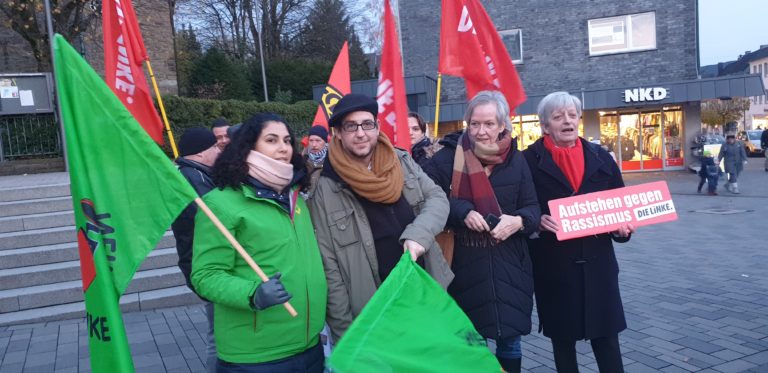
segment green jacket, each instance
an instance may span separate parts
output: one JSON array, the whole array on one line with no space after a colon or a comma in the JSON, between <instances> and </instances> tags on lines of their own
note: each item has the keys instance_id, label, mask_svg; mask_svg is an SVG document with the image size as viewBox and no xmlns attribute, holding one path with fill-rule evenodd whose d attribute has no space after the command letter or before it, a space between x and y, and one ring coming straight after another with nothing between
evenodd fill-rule
<instances>
[{"instance_id":1,"label":"green jacket","mask_svg":"<svg viewBox=\"0 0 768 373\"><path fill-rule=\"evenodd\" d=\"M196 217L191 281L200 295L215 304L214 330L218 355L221 360L234 363L261 363L289 357L302 352L316 344L325 319L327 286L308 208L302 198L298 197L293 224L289 215L277 202L259 197L251 186L243 185L240 191L230 188L214 190L205 195L204 200L226 227L268 276L282 272L281 282L292 296L290 302L299 314L292 318L281 304L257 312L250 307L250 298L261 281L257 275L239 255L203 212L199 211Z\"/></svg>"},{"instance_id":2,"label":"green jacket","mask_svg":"<svg viewBox=\"0 0 768 373\"><path fill-rule=\"evenodd\" d=\"M367 220L365 212L353 192L345 185L323 175L318 180L313 196L309 200L315 231L322 256L328 285L327 318L334 340L338 341L380 285L378 265L372 232ZM434 237L443 230L449 211L449 204L445 194L422 170L407 152L396 150L404 173L404 183L403 194L412 207L416 218L405 230L400 237L401 244L406 239L414 240L428 249L424 257L427 272L446 289L454 277Z\"/></svg>"}]
</instances>

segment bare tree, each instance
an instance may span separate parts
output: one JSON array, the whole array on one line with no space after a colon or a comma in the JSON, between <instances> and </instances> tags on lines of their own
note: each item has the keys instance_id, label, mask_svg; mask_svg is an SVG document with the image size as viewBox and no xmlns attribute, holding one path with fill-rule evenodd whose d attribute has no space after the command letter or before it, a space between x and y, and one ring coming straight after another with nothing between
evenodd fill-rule
<instances>
[{"instance_id":1,"label":"bare tree","mask_svg":"<svg viewBox=\"0 0 768 373\"><path fill-rule=\"evenodd\" d=\"M43 0L3 0L0 4L0 10L7 20L6 25L19 34L30 46L37 63L37 70L42 72L51 70L50 61L50 49L46 25ZM53 31L60 34L71 42L86 32L93 22L100 17L100 2L96 0L51 0Z\"/></svg>"}]
</instances>

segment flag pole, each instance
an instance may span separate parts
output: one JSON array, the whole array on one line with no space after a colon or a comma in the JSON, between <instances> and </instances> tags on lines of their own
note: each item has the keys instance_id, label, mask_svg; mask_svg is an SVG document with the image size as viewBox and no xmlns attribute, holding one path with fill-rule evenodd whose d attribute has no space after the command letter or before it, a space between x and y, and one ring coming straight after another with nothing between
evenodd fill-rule
<instances>
[{"instance_id":1,"label":"flag pole","mask_svg":"<svg viewBox=\"0 0 768 373\"><path fill-rule=\"evenodd\" d=\"M150 61L148 58L145 60L148 70L153 86L158 102L165 128L168 135L174 158L178 158L178 152L171 128L168 121L164 106L158 87L151 65Z\"/></svg>"},{"instance_id":2,"label":"flag pole","mask_svg":"<svg viewBox=\"0 0 768 373\"><path fill-rule=\"evenodd\" d=\"M438 135L439 119L440 101L441 89L441 85L442 75L439 71L438 74L437 82L436 103L435 117L434 126L434 138L436 139Z\"/></svg>"},{"instance_id":3,"label":"flag pole","mask_svg":"<svg viewBox=\"0 0 768 373\"><path fill-rule=\"evenodd\" d=\"M45 0L44 2L46 29L48 38L51 68L51 77L50 81L54 99L53 103L56 107L56 111L57 121L59 125L60 133L60 141L65 168L65 172L69 172L69 165L67 151L65 131L60 104L58 101L58 93L56 79L56 72L54 68L55 53L54 40L54 31L52 21L50 0Z\"/></svg>"},{"instance_id":4,"label":"flag pole","mask_svg":"<svg viewBox=\"0 0 768 373\"><path fill-rule=\"evenodd\" d=\"M263 271L253 260L250 256L218 219L199 196L194 202L200 207L200 209L204 212L240 255L260 278L263 282L267 282L269 279ZM289 302L285 302L283 305L292 317L297 316L297 312Z\"/></svg>"}]
</instances>

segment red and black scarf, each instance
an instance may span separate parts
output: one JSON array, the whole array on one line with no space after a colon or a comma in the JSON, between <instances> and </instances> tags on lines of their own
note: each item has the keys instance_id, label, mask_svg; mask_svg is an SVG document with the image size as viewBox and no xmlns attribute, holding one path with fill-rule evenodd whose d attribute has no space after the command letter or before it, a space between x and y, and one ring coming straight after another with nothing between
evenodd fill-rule
<instances>
[{"instance_id":1,"label":"red and black scarf","mask_svg":"<svg viewBox=\"0 0 768 373\"><path fill-rule=\"evenodd\" d=\"M498 141L489 145L477 143L470 138L465 130L458 142L454 158L450 197L467 200L472 202L476 211L485 217L490 213L500 217L502 213L489 179L490 171L494 166L502 163L506 160L512 145L512 140L507 131L505 130ZM462 239L462 244L479 247L493 242L492 237L485 231L483 234L470 234L467 240Z\"/></svg>"}]
</instances>

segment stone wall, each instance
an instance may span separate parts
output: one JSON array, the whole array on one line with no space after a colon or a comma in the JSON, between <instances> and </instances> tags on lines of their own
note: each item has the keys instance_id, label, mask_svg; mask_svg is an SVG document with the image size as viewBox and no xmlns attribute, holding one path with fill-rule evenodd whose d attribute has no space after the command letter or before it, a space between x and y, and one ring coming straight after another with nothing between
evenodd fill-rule
<instances>
[{"instance_id":1,"label":"stone wall","mask_svg":"<svg viewBox=\"0 0 768 373\"><path fill-rule=\"evenodd\" d=\"M499 1L483 0L482 3L498 30L522 29L523 61L517 68L528 95L542 95L558 90L603 89L693 79L697 77L697 48L696 41L697 23L696 0L669 1L657 0L624 1L612 0L577 1L573 0L511 0ZM438 61L441 1L437 0L400 0L400 11L405 75L427 74L435 77ZM586 23L591 19L655 11L657 48L653 50L590 57ZM459 78L443 78L442 97L447 100L464 100L464 84Z\"/></svg>"},{"instance_id":2,"label":"stone wall","mask_svg":"<svg viewBox=\"0 0 768 373\"><path fill-rule=\"evenodd\" d=\"M161 93L178 94L172 30L167 0L134 0L133 3L152 65ZM37 63L26 41L9 27L0 26L0 73L10 73L37 72ZM83 35L82 40L70 41L76 49L80 50L88 62L103 77L103 46L100 16L89 28L88 32ZM6 18L0 13L0 25L4 25ZM147 82L151 83L147 74Z\"/></svg>"}]
</instances>

